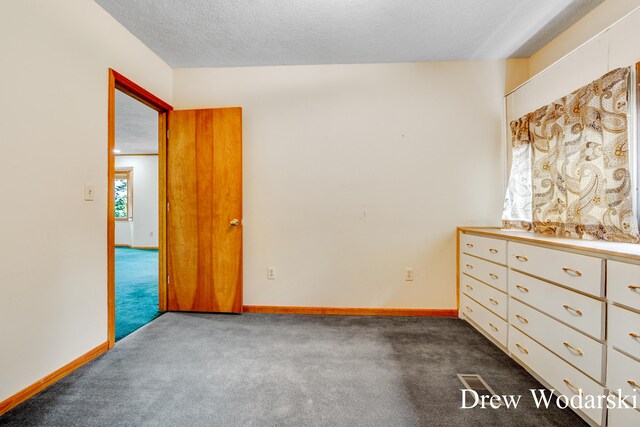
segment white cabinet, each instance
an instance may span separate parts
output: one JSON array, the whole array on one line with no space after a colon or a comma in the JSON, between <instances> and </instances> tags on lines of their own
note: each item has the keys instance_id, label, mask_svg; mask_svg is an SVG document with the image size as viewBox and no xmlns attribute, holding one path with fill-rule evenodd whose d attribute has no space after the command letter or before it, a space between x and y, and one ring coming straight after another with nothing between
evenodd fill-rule
<instances>
[{"instance_id":1,"label":"white cabinet","mask_svg":"<svg viewBox=\"0 0 640 427\"><path fill-rule=\"evenodd\" d=\"M613 244L607 250L607 243L536 237L529 233L492 231L487 230L477 233L470 229L461 233L459 253L460 316L466 319L501 346L506 346L507 353L532 372L547 386L568 397L581 392L605 403L603 408L593 407L575 411L592 425L607 426L640 426L640 409L607 408L607 402L618 403L617 399L605 399L616 395L633 396L640 407L640 245Z\"/></svg>"}]
</instances>

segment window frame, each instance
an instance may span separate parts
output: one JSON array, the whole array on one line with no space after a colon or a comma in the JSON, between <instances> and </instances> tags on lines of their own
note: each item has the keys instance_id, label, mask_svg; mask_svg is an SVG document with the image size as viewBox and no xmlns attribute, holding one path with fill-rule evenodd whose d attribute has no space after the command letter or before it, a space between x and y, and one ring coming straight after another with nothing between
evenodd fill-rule
<instances>
[{"instance_id":1,"label":"window frame","mask_svg":"<svg viewBox=\"0 0 640 427\"><path fill-rule=\"evenodd\" d=\"M114 209L114 219L117 221L133 221L133 170L121 168L122 169L114 169L114 178L113 185L115 190L115 180L120 179L127 179L127 217L116 217ZM114 193L114 204L115 202L115 191Z\"/></svg>"}]
</instances>

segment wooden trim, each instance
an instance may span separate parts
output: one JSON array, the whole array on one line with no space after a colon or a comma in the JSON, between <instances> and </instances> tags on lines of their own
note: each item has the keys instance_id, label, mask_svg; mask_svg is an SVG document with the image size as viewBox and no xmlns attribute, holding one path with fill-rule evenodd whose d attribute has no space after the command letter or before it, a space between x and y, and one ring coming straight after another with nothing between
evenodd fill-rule
<instances>
[{"instance_id":1,"label":"wooden trim","mask_svg":"<svg viewBox=\"0 0 640 427\"><path fill-rule=\"evenodd\" d=\"M168 127L167 113L174 108L151 93L114 70L109 68L108 99L108 175L107 208L107 294L108 311L107 336L108 347L112 348L115 344L115 231L114 208L114 185L115 155L112 151L115 147L115 89L119 90L134 98L158 112L158 159L159 223L158 236L159 278L158 282L159 292L159 311L166 311L166 295L167 291L166 274L166 158L167 131Z\"/></svg>"},{"instance_id":2,"label":"wooden trim","mask_svg":"<svg viewBox=\"0 0 640 427\"><path fill-rule=\"evenodd\" d=\"M459 269L460 261L460 239L461 231L458 227L456 230L456 306L459 313L460 306L460 267Z\"/></svg>"},{"instance_id":3,"label":"wooden trim","mask_svg":"<svg viewBox=\"0 0 640 427\"><path fill-rule=\"evenodd\" d=\"M107 335L108 349L112 348L115 344L115 240L115 224L114 217L115 213L114 198L115 189L114 188L115 160L113 153L115 146L115 95L116 81L115 72L109 68L108 99L108 168L107 209L107 292L108 314Z\"/></svg>"},{"instance_id":4,"label":"wooden trim","mask_svg":"<svg viewBox=\"0 0 640 427\"><path fill-rule=\"evenodd\" d=\"M115 247L122 247L134 249L147 250L158 250L158 246L135 246L127 244L115 244Z\"/></svg>"},{"instance_id":5,"label":"wooden trim","mask_svg":"<svg viewBox=\"0 0 640 427\"><path fill-rule=\"evenodd\" d=\"M134 98L153 109L159 112L173 111L173 107L134 82L112 69L108 69L113 76L115 81L115 88Z\"/></svg>"},{"instance_id":6,"label":"wooden trim","mask_svg":"<svg viewBox=\"0 0 640 427\"><path fill-rule=\"evenodd\" d=\"M246 305L243 308L243 312L248 313L283 314L327 315L343 315L366 316L421 316L444 317L456 317L458 314L458 310L454 308L450 309L433 309L411 308L354 308L332 307L287 306L268 306Z\"/></svg>"},{"instance_id":7,"label":"wooden trim","mask_svg":"<svg viewBox=\"0 0 640 427\"><path fill-rule=\"evenodd\" d=\"M53 372L10 397L0 403L0 416L56 382L75 370L104 353L109 347L108 342L104 342L91 350Z\"/></svg>"},{"instance_id":8,"label":"wooden trim","mask_svg":"<svg viewBox=\"0 0 640 427\"><path fill-rule=\"evenodd\" d=\"M562 248L601 255L606 255L640 261L640 255L603 248L596 248L568 243L574 240L585 242L599 242L566 238L567 243L563 242L544 240L544 236L538 236L532 233L528 236L520 236L513 234L513 231L501 232L504 231L497 227L472 227L460 226L457 230L464 232L507 240L517 241L531 244L544 245L554 248ZM625 245L624 243L600 242L604 244L619 245ZM626 243L626 245L636 246L640 249L640 244Z\"/></svg>"}]
</instances>

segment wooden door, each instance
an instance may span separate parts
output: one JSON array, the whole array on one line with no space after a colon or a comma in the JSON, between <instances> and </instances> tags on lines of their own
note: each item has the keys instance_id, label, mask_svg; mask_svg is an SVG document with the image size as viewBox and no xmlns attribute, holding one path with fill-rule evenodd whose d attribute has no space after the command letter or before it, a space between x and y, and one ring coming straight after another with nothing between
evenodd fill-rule
<instances>
[{"instance_id":1,"label":"wooden door","mask_svg":"<svg viewBox=\"0 0 640 427\"><path fill-rule=\"evenodd\" d=\"M168 309L174 311L221 312L242 312L242 111L240 107L215 109L174 111L169 112L169 135L167 157L167 190L168 204L167 225L168 281Z\"/></svg>"}]
</instances>

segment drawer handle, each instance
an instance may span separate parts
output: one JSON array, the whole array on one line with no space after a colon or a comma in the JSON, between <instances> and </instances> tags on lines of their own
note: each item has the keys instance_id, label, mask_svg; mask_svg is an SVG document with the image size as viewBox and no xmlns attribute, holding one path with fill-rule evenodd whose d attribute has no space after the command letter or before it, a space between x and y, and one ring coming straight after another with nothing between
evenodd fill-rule
<instances>
[{"instance_id":1,"label":"drawer handle","mask_svg":"<svg viewBox=\"0 0 640 427\"><path fill-rule=\"evenodd\" d=\"M466 307L467 311L472 312L474 311L471 307L467 306Z\"/></svg>"},{"instance_id":2,"label":"drawer handle","mask_svg":"<svg viewBox=\"0 0 640 427\"><path fill-rule=\"evenodd\" d=\"M629 333L629 336L632 338L637 340L640 339L640 335L639 335L635 333Z\"/></svg>"},{"instance_id":3,"label":"drawer handle","mask_svg":"<svg viewBox=\"0 0 640 427\"><path fill-rule=\"evenodd\" d=\"M520 261L525 262L529 261L528 260L528 258L524 256L519 255L515 255L515 258Z\"/></svg>"},{"instance_id":4,"label":"drawer handle","mask_svg":"<svg viewBox=\"0 0 640 427\"><path fill-rule=\"evenodd\" d=\"M636 285L629 285L628 288L633 291L635 292L636 291L640 290L640 286Z\"/></svg>"},{"instance_id":5,"label":"drawer handle","mask_svg":"<svg viewBox=\"0 0 640 427\"><path fill-rule=\"evenodd\" d=\"M497 274L490 273L489 275L492 279L497 280L499 279L499 276L495 275Z\"/></svg>"},{"instance_id":6,"label":"drawer handle","mask_svg":"<svg viewBox=\"0 0 640 427\"><path fill-rule=\"evenodd\" d=\"M582 356L584 355L583 351L571 345L567 342L563 342L563 345L569 350L574 352L580 356Z\"/></svg>"},{"instance_id":7,"label":"drawer handle","mask_svg":"<svg viewBox=\"0 0 640 427\"><path fill-rule=\"evenodd\" d=\"M489 301L494 305L499 305L499 302L496 300L492 298L489 298Z\"/></svg>"},{"instance_id":8,"label":"drawer handle","mask_svg":"<svg viewBox=\"0 0 640 427\"><path fill-rule=\"evenodd\" d=\"M563 381L574 393L579 394L581 393L581 390L572 384L569 380L565 379L563 379Z\"/></svg>"},{"instance_id":9,"label":"drawer handle","mask_svg":"<svg viewBox=\"0 0 640 427\"><path fill-rule=\"evenodd\" d=\"M472 265L468 264L466 264L466 268L469 269L473 269L474 267Z\"/></svg>"},{"instance_id":10,"label":"drawer handle","mask_svg":"<svg viewBox=\"0 0 640 427\"><path fill-rule=\"evenodd\" d=\"M493 248L490 248L489 251L494 254L497 254L498 252L498 250Z\"/></svg>"},{"instance_id":11,"label":"drawer handle","mask_svg":"<svg viewBox=\"0 0 640 427\"><path fill-rule=\"evenodd\" d=\"M466 284L466 286L465 284L466 288L472 291L474 290L474 287L470 285Z\"/></svg>"},{"instance_id":12,"label":"drawer handle","mask_svg":"<svg viewBox=\"0 0 640 427\"><path fill-rule=\"evenodd\" d=\"M468 243L465 245L469 248L473 248L474 246L473 244L469 243Z\"/></svg>"},{"instance_id":13,"label":"drawer handle","mask_svg":"<svg viewBox=\"0 0 640 427\"><path fill-rule=\"evenodd\" d=\"M627 383L636 389L640 388L640 384L639 386L635 381L631 380L628 380Z\"/></svg>"},{"instance_id":14,"label":"drawer handle","mask_svg":"<svg viewBox=\"0 0 640 427\"><path fill-rule=\"evenodd\" d=\"M516 318L522 322L523 323L527 324L529 323L528 319L527 319L524 317L520 315L516 314Z\"/></svg>"},{"instance_id":15,"label":"drawer handle","mask_svg":"<svg viewBox=\"0 0 640 427\"><path fill-rule=\"evenodd\" d=\"M520 285L516 285L516 288L522 292L527 293L529 292L529 289Z\"/></svg>"},{"instance_id":16,"label":"drawer handle","mask_svg":"<svg viewBox=\"0 0 640 427\"><path fill-rule=\"evenodd\" d=\"M582 275L582 273L580 271L565 267L563 267L562 270L568 274L569 274L576 277L581 277Z\"/></svg>"},{"instance_id":17,"label":"drawer handle","mask_svg":"<svg viewBox=\"0 0 640 427\"><path fill-rule=\"evenodd\" d=\"M489 323L489 326L496 332L500 331L498 330L500 329L491 323Z\"/></svg>"},{"instance_id":18,"label":"drawer handle","mask_svg":"<svg viewBox=\"0 0 640 427\"><path fill-rule=\"evenodd\" d=\"M575 315L580 316L584 315L583 314L581 310L578 310L571 307L567 305L563 305L563 308L568 311L571 312L575 313Z\"/></svg>"},{"instance_id":19,"label":"drawer handle","mask_svg":"<svg viewBox=\"0 0 640 427\"><path fill-rule=\"evenodd\" d=\"M515 344L517 348L521 351L526 354L529 354L529 351L521 345L517 343Z\"/></svg>"}]
</instances>

